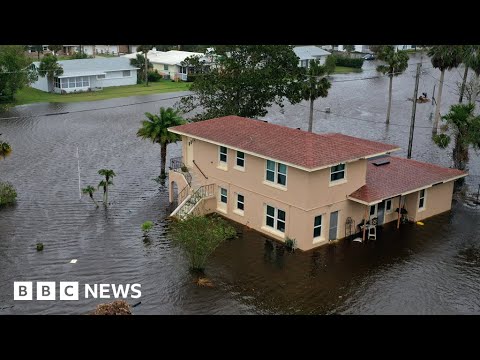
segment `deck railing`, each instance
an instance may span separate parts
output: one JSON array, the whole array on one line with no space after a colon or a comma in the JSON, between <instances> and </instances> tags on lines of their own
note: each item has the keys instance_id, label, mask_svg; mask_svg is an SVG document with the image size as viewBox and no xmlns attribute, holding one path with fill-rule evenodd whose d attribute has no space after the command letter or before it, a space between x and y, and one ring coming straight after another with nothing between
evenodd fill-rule
<instances>
[{"instance_id":1,"label":"deck railing","mask_svg":"<svg viewBox=\"0 0 480 360\"><path fill-rule=\"evenodd\" d=\"M188 185L191 185L192 180L192 176L188 170L187 166L183 163L183 158L181 157L177 157L175 158L171 158L170 161L170 169L174 171L178 172L184 175L184 176L187 181Z\"/></svg>"}]
</instances>

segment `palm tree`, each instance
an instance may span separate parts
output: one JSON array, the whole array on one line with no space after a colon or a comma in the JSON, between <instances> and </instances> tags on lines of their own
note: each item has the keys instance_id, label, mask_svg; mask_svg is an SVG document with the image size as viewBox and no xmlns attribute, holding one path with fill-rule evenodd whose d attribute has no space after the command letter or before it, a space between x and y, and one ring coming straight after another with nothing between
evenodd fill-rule
<instances>
[{"instance_id":1,"label":"palm tree","mask_svg":"<svg viewBox=\"0 0 480 360\"><path fill-rule=\"evenodd\" d=\"M137 54L135 58L130 59L130 64L135 67L139 68L138 72L140 73L144 73L145 71L145 56L141 54ZM147 68L149 69L153 68L153 64L147 59Z\"/></svg>"},{"instance_id":2,"label":"palm tree","mask_svg":"<svg viewBox=\"0 0 480 360\"><path fill-rule=\"evenodd\" d=\"M465 56L465 66L471 68L475 73L474 87L472 96L470 100L470 103L475 105L476 103L477 95L479 91L478 87L480 84L480 45L470 45L467 52Z\"/></svg>"},{"instance_id":3,"label":"palm tree","mask_svg":"<svg viewBox=\"0 0 480 360\"><path fill-rule=\"evenodd\" d=\"M145 58L144 73L145 71L145 82L147 87L148 85L148 52L153 49L153 45L141 45L137 47L137 51L140 52L142 52Z\"/></svg>"},{"instance_id":4,"label":"palm tree","mask_svg":"<svg viewBox=\"0 0 480 360\"><path fill-rule=\"evenodd\" d=\"M346 52L347 52L349 58L351 55L351 51L352 53L355 49L355 46L353 45L344 45L343 47Z\"/></svg>"},{"instance_id":5,"label":"palm tree","mask_svg":"<svg viewBox=\"0 0 480 360\"><path fill-rule=\"evenodd\" d=\"M55 57L56 52L57 52L63 49L63 46L61 45L48 45L48 49L52 51L52 52Z\"/></svg>"},{"instance_id":6,"label":"palm tree","mask_svg":"<svg viewBox=\"0 0 480 360\"><path fill-rule=\"evenodd\" d=\"M392 95L393 76L397 76L402 73L407 69L409 57L406 51L396 51L394 46L390 45L383 45L378 51L378 59L385 62L387 65L379 65L376 70L384 74L388 74L389 78L389 96L387 112L386 120L386 124L389 124L390 118Z\"/></svg>"},{"instance_id":7,"label":"palm tree","mask_svg":"<svg viewBox=\"0 0 480 360\"><path fill-rule=\"evenodd\" d=\"M116 175L114 171L110 169L100 169L98 172L99 175L105 176L105 180L103 180L99 183L98 188L103 187L104 193L104 203L106 207L108 204L108 187L114 183L110 180Z\"/></svg>"},{"instance_id":8,"label":"palm tree","mask_svg":"<svg viewBox=\"0 0 480 360\"><path fill-rule=\"evenodd\" d=\"M480 116L475 117L473 112L475 107L473 103L463 104L452 105L448 114L442 117L442 118L447 124L446 130L451 130L455 141L452 154L455 168L462 170L465 170L469 157L469 146L471 145L476 149L480 149ZM449 135L445 134L434 135L433 139L438 146L442 148L446 148L450 142L451 139Z\"/></svg>"},{"instance_id":9,"label":"palm tree","mask_svg":"<svg viewBox=\"0 0 480 360\"><path fill-rule=\"evenodd\" d=\"M0 140L0 156L4 158L4 159L9 155L11 154L12 150L11 146L6 142L1 142Z\"/></svg>"},{"instance_id":10,"label":"palm tree","mask_svg":"<svg viewBox=\"0 0 480 360\"><path fill-rule=\"evenodd\" d=\"M440 82L437 97L437 103L433 127L432 128L432 134L435 135L437 134L440 117L441 100L444 80L445 70L449 70L458 66L462 61L462 51L461 46L455 45L435 45L431 46L427 54L431 57L431 61L433 66L441 71Z\"/></svg>"},{"instance_id":11,"label":"palm tree","mask_svg":"<svg viewBox=\"0 0 480 360\"><path fill-rule=\"evenodd\" d=\"M48 82L48 87L53 93L54 87L54 78L63 74L63 69L61 65L57 61L57 57L50 54L46 54L42 59L39 66L38 70L38 74L42 77L47 76Z\"/></svg>"},{"instance_id":12,"label":"palm tree","mask_svg":"<svg viewBox=\"0 0 480 360\"><path fill-rule=\"evenodd\" d=\"M319 60L311 60L309 63L309 67L307 71L307 79L302 90L302 96L304 100L310 100L310 105L309 120L308 131L312 133L313 123L313 118L314 102L317 98L322 97L328 97L328 90L331 86L331 82L324 76L328 74L328 67L320 65Z\"/></svg>"},{"instance_id":13,"label":"palm tree","mask_svg":"<svg viewBox=\"0 0 480 360\"><path fill-rule=\"evenodd\" d=\"M82 193L84 194L88 194L97 207L99 206L95 199L94 200L93 193L97 190L92 186L90 185L82 189Z\"/></svg>"},{"instance_id":14,"label":"palm tree","mask_svg":"<svg viewBox=\"0 0 480 360\"><path fill-rule=\"evenodd\" d=\"M185 120L179 115L179 111L170 107L166 109L162 106L160 109L159 115L154 115L150 113L144 113L148 120L142 120L142 127L137 131L137 135L143 139L148 139L155 143L161 144L161 167L160 178L165 180L166 176L165 171L166 164L167 144L174 143L180 140L180 136L176 134L172 133L167 130L170 127L181 125L185 123Z\"/></svg>"}]
</instances>

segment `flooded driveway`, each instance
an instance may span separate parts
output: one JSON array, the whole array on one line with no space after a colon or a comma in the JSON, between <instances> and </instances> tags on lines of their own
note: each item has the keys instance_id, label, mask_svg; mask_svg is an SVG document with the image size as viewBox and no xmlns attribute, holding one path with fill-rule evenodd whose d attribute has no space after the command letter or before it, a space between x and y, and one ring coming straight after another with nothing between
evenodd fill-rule
<instances>
[{"instance_id":1,"label":"flooded driveway","mask_svg":"<svg viewBox=\"0 0 480 360\"><path fill-rule=\"evenodd\" d=\"M141 283L142 289L141 304L133 310L135 314L324 314L336 313L357 314L421 314L480 313L480 225L479 210L468 203L455 201L452 212L425 221L425 226L408 225L397 231L386 228L380 240L364 245L345 241L308 252L289 253L276 243L251 230L239 227L240 237L225 243L216 251L206 270L216 288L200 288L194 285L181 252L172 246L165 235L165 218L168 192L152 180L160 171L159 146L137 138L135 134L145 112L157 112L159 107L173 105L182 92L85 103L24 105L0 115L0 131L13 148L13 154L0 164L0 180L14 182L18 193L18 203L13 207L0 210L0 314L83 314L93 309L102 300L13 302L13 281L78 281L82 283ZM394 79L391 125L384 125L387 98L388 78L352 80L376 75L374 62L365 63L363 74L336 75L328 98L316 100L315 107L320 110L330 107L331 113L316 112L314 127L315 132L338 132L396 144L404 148L399 154L405 157L412 103L407 100L413 93L415 64L410 66L407 73ZM418 104L413 154L414 159L451 166L450 151L438 149L430 140L432 105ZM97 185L100 180L97 169L112 168L117 174L109 197L113 203L109 209L97 208L85 197L79 198L77 147L79 155L81 186ZM283 108L273 107L265 118L273 122L293 127L307 128L308 103ZM461 70L447 73L444 94L445 109L458 100L454 83L461 78ZM427 68L420 82L419 93L427 92L430 98L439 71ZM479 158L472 152L468 182L472 193L479 183ZM146 219L157 223L147 242L143 238L140 226ZM169 146L169 157L181 156L180 144ZM34 245L39 242L45 243L44 251L38 253ZM65 113L57 116L35 116L50 113Z\"/></svg>"}]
</instances>

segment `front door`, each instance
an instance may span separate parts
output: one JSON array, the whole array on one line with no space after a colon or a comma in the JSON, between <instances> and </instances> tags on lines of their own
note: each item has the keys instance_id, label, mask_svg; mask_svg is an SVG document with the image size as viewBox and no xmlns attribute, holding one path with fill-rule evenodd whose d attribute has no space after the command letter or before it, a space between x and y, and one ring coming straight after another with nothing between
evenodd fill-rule
<instances>
[{"instance_id":1,"label":"front door","mask_svg":"<svg viewBox=\"0 0 480 360\"><path fill-rule=\"evenodd\" d=\"M329 240L335 240L337 239L338 219L338 211L336 211L330 213L330 221L329 236Z\"/></svg>"},{"instance_id":2,"label":"front door","mask_svg":"<svg viewBox=\"0 0 480 360\"><path fill-rule=\"evenodd\" d=\"M379 204L374 204L376 205L371 205L370 208L370 213L369 220L373 220L372 219L377 217L378 205Z\"/></svg>"},{"instance_id":3,"label":"front door","mask_svg":"<svg viewBox=\"0 0 480 360\"><path fill-rule=\"evenodd\" d=\"M382 201L382 202L378 204L377 213L378 220L377 224L380 225L381 225L384 223L385 205L385 201Z\"/></svg>"}]
</instances>

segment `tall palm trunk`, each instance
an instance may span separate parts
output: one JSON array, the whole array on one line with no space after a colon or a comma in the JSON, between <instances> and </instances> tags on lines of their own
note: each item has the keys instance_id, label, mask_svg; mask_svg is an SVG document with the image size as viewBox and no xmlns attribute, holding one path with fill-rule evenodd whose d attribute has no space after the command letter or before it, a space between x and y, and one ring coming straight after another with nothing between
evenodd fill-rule
<instances>
[{"instance_id":1,"label":"tall palm trunk","mask_svg":"<svg viewBox=\"0 0 480 360\"><path fill-rule=\"evenodd\" d=\"M434 123L432 129L432 135L436 135L438 130L438 126L440 118L440 112L441 102L443 87L445 71L445 69L444 68L441 72L440 81L437 98L437 105L435 114Z\"/></svg>"},{"instance_id":2,"label":"tall palm trunk","mask_svg":"<svg viewBox=\"0 0 480 360\"><path fill-rule=\"evenodd\" d=\"M466 147L462 141L462 138L466 135L461 135L459 132L455 137L455 142L453 150L453 156L454 164L455 168L461 170L465 170L466 166L467 161L468 163L469 157L468 150L468 146Z\"/></svg>"},{"instance_id":3,"label":"tall palm trunk","mask_svg":"<svg viewBox=\"0 0 480 360\"><path fill-rule=\"evenodd\" d=\"M392 91L393 75L390 75L389 86L389 97L387 111L386 124L389 124L390 120L391 107L392 97Z\"/></svg>"},{"instance_id":4,"label":"tall palm trunk","mask_svg":"<svg viewBox=\"0 0 480 360\"><path fill-rule=\"evenodd\" d=\"M166 163L167 144L166 143L162 143L161 146L161 169L160 178L165 179L166 177L165 171Z\"/></svg>"},{"instance_id":5,"label":"tall palm trunk","mask_svg":"<svg viewBox=\"0 0 480 360\"><path fill-rule=\"evenodd\" d=\"M308 132L312 132L313 124L313 115L314 99L312 98L310 98L310 108L309 119Z\"/></svg>"},{"instance_id":6,"label":"tall palm trunk","mask_svg":"<svg viewBox=\"0 0 480 360\"><path fill-rule=\"evenodd\" d=\"M459 103L462 103L463 99L464 92L467 79L468 73L468 66L465 66L465 69L462 83L460 91Z\"/></svg>"},{"instance_id":7,"label":"tall palm trunk","mask_svg":"<svg viewBox=\"0 0 480 360\"><path fill-rule=\"evenodd\" d=\"M96 201L93 196L93 193L89 193L89 195L90 197L97 207L99 207L99 205Z\"/></svg>"},{"instance_id":8,"label":"tall palm trunk","mask_svg":"<svg viewBox=\"0 0 480 360\"><path fill-rule=\"evenodd\" d=\"M148 86L148 58L147 54L148 56L148 50L145 54L145 76L146 86Z\"/></svg>"}]
</instances>

